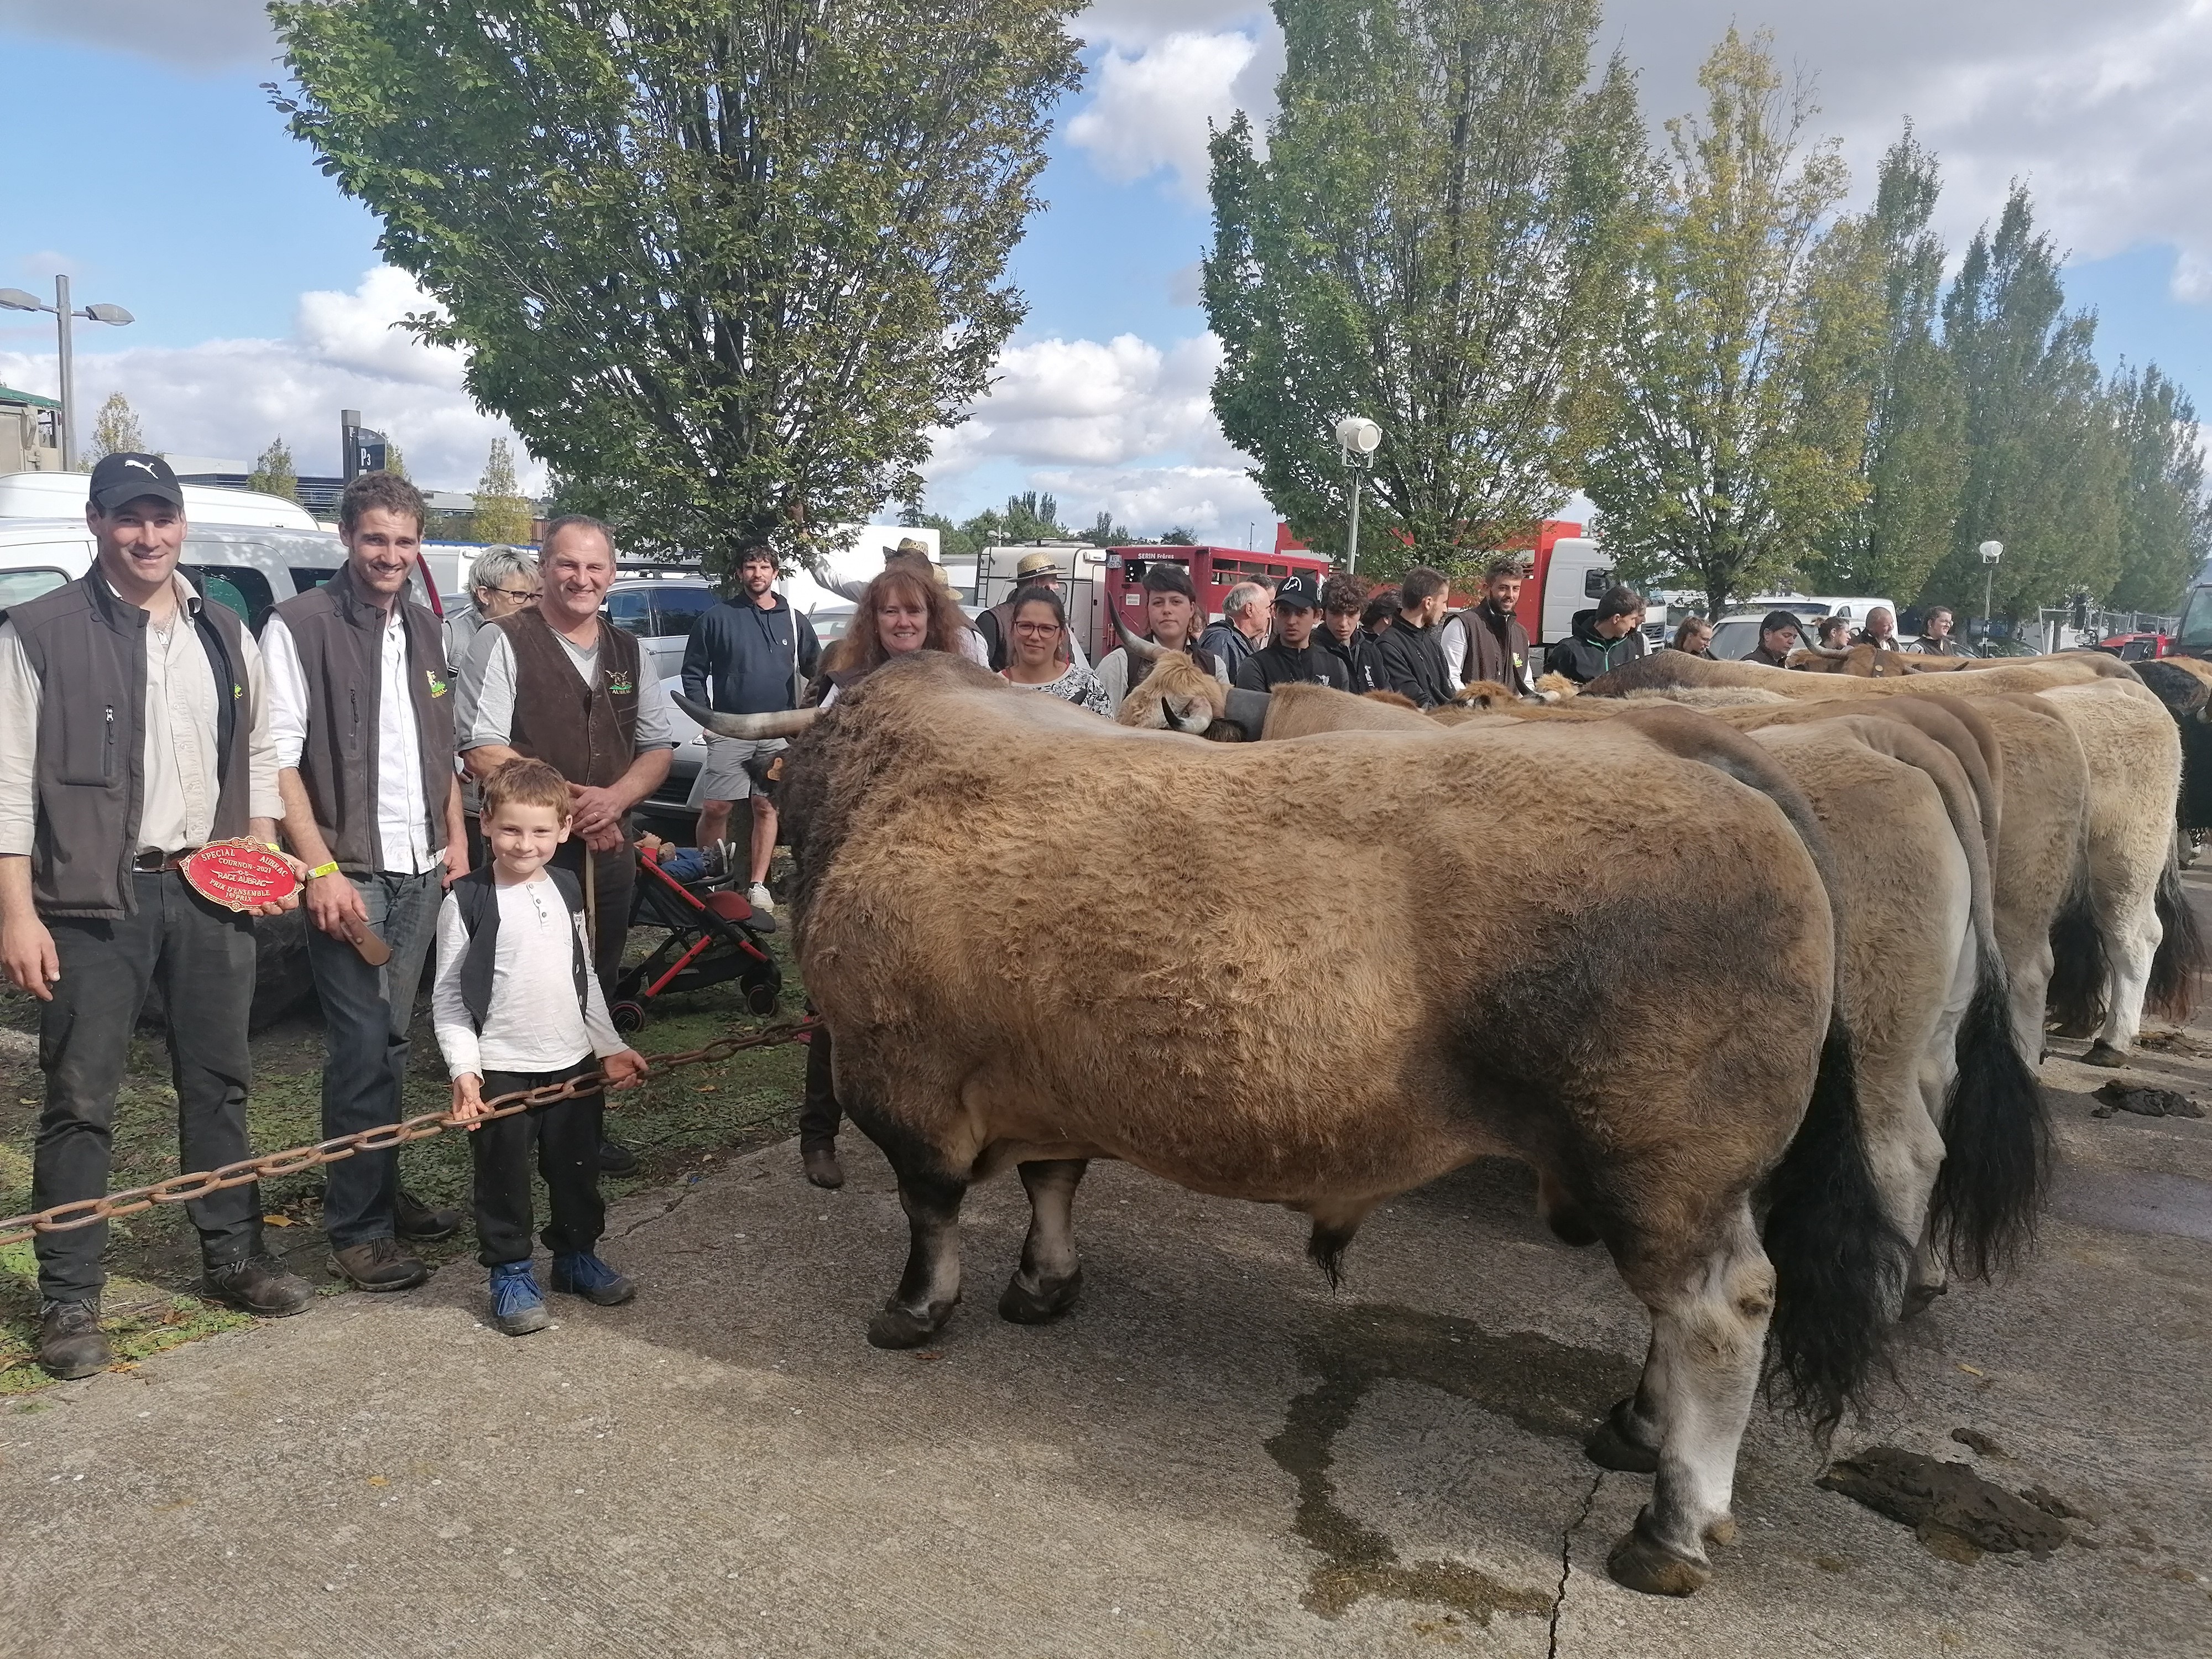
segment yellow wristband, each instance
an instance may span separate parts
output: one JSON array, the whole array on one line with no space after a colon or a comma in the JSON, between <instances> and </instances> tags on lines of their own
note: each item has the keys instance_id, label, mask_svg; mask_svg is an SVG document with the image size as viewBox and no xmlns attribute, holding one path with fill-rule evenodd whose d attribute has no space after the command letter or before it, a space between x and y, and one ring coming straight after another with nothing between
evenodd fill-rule
<instances>
[{"instance_id":1,"label":"yellow wristband","mask_svg":"<svg viewBox=\"0 0 2212 1659\"><path fill-rule=\"evenodd\" d=\"M330 861L311 869L307 873L311 879L339 873L339 867L335 861Z\"/></svg>"}]
</instances>

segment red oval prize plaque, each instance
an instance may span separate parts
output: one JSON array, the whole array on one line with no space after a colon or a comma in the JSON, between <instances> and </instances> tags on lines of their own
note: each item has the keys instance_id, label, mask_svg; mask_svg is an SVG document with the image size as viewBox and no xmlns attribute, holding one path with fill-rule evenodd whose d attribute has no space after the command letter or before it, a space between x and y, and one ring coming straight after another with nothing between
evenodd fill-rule
<instances>
[{"instance_id":1,"label":"red oval prize plaque","mask_svg":"<svg viewBox=\"0 0 2212 1659\"><path fill-rule=\"evenodd\" d=\"M299 890L301 884L289 861L261 843L246 838L212 842L182 860L178 866L188 883L205 898L240 912L280 901Z\"/></svg>"}]
</instances>

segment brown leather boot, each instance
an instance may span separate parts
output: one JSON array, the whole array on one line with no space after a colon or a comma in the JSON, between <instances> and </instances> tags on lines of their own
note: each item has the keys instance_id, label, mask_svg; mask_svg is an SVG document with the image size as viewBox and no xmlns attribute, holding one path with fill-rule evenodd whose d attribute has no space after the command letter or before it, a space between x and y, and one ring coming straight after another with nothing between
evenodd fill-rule
<instances>
[{"instance_id":1,"label":"brown leather boot","mask_svg":"<svg viewBox=\"0 0 2212 1659\"><path fill-rule=\"evenodd\" d=\"M391 1237L378 1237L354 1246L334 1249L334 1260L340 1273L356 1288L367 1291L392 1291L414 1288L428 1278L428 1267Z\"/></svg>"},{"instance_id":2,"label":"brown leather boot","mask_svg":"<svg viewBox=\"0 0 2212 1659\"><path fill-rule=\"evenodd\" d=\"M817 1187L833 1190L841 1188L844 1181L844 1176L833 1145L802 1148L803 1168L807 1179Z\"/></svg>"},{"instance_id":3,"label":"brown leather boot","mask_svg":"<svg viewBox=\"0 0 2212 1659\"><path fill-rule=\"evenodd\" d=\"M37 1357L40 1365L56 1377L67 1380L82 1377L106 1369L111 1362L110 1346L99 1325L99 1310L97 1301L48 1301L43 1304Z\"/></svg>"},{"instance_id":4,"label":"brown leather boot","mask_svg":"<svg viewBox=\"0 0 2212 1659\"><path fill-rule=\"evenodd\" d=\"M265 1252L256 1252L238 1261L206 1268L205 1293L235 1308L264 1317L280 1317L301 1312L314 1297L313 1288Z\"/></svg>"}]
</instances>

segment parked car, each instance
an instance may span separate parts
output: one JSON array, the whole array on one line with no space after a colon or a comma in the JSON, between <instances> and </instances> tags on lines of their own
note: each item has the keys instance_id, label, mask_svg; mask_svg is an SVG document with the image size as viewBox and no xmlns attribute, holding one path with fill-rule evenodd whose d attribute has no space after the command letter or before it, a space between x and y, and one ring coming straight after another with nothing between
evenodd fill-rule
<instances>
[{"instance_id":1,"label":"parked car","mask_svg":"<svg viewBox=\"0 0 2212 1659\"><path fill-rule=\"evenodd\" d=\"M602 611L611 622L636 636L644 648L645 671L663 678L679 673L690 631L698 617L720 601L721 595L712 583L695 574L620 574L608 592Z\"/></svg>"}]
</instances>

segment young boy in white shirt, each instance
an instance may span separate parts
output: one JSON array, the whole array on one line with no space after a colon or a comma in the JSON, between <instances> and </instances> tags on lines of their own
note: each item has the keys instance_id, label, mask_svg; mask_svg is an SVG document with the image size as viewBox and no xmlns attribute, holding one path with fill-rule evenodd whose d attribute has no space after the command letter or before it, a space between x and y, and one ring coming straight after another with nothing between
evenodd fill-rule
<instances>
[{"instance_id":1,"label":"young boy in white shirt","mask_svg":"<svg viewBox=\"0 0 2212 1659\"><path fill-rule=\"evenodd\" d=\"M546 867L554 850L570 834L570 795L561 774L539 760L511 760L483 782L480 823L493 862L452 884L440 911L433 1009L435 1034L453 1078L453 1116L477 1118L492 1097L562 1082L599 1066L613 1089L633 1087L648 1071L646 1060L614 1032L592 963L579 885L570 873ZM479 1260L489 1268L493 1322L502 1333L518 1336L542 1329L550 1322L532 1267L532 1148L549 1190L550 1222L541 1238L553 1255L551 1289L609 1307L631 1299L636 1286L592 1253L605 1225L597 1173L605 1095L597 1091L470 1127Z\"/></svg>"}]
</instances>

